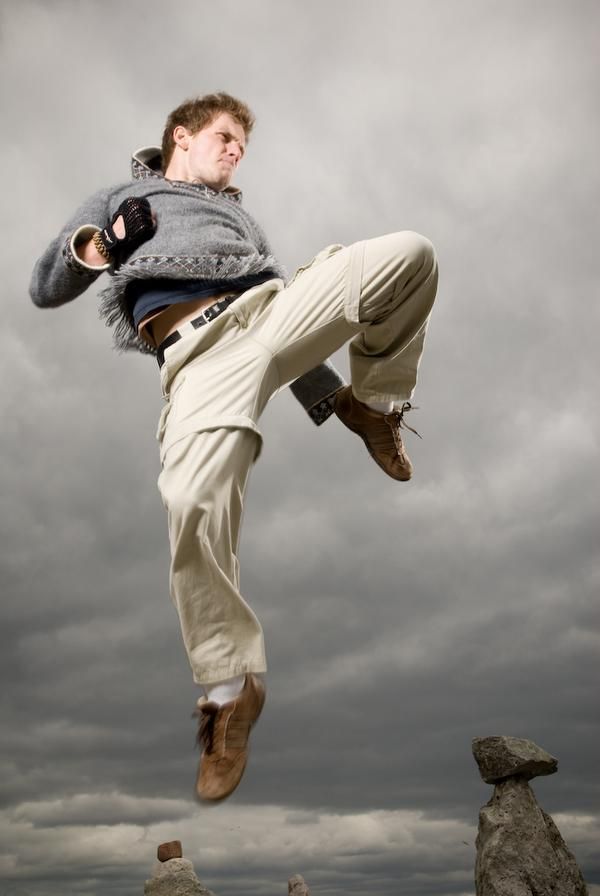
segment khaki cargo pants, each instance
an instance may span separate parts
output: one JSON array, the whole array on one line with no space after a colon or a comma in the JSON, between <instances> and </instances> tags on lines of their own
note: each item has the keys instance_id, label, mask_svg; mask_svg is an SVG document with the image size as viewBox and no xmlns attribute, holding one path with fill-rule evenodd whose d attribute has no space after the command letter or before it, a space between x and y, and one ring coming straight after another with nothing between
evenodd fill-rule
<instances>
[{"instance_id":1,"label":"khaki cargo pants","mask_svg":"<svg viewBox=\"0 0 600 896\"><path fill-rule=\"evenodd\" d=\"M287 287L277 278L247 291L216 319L195 331L189 322L180 329L184 337L166 350L161 380L165 402L158 429L162 470L157 483L168 517L171 557L170 584L195 682L210 683L248 672L265 672L266 664L262 629L253 611L240 594L237 552L244 494L249 472L261 449L258 420L269 399L285 386L321 362L349 340L352 389L359 400L405 400L411 398L437 284L437 264L432 243L415 232L403 231L347 246L328 246L307 266L299 269Z\"/></svg>"}]
</instances>

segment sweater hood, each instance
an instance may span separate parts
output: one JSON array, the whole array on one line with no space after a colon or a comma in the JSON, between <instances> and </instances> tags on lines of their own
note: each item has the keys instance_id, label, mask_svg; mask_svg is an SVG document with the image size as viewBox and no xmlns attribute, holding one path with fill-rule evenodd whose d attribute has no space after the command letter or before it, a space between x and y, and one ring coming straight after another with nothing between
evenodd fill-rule
<instances>
[{"instance_id":1,"label":"sweater hood","mask_svg":"<svg viewBox=\"0 0 600 896\"><path fill-rule=\"evenodd\" d=\"M132 177L136 180L142 180L148 178L154 178L165 179L162 170L162 157L161 148L157 146L147 146L139 149L134 152L132 156L131 165ZM241 203L242 197L242 192L236 187L230 186L220 192L228 197ZM219 192L213 190L209 187L203 184L192 185L197 186L210 193L215 194Z\"/></svg>"}]
</instances>

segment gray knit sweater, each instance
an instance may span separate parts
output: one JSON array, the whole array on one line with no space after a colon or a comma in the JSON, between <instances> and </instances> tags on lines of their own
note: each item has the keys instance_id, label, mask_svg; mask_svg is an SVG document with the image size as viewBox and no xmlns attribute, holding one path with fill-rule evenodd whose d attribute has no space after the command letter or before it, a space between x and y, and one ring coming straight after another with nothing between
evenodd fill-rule
<instances>
[{"instance_id":1,"label":"gray knit sweater","mask_svg":"<svg viewBox=\"0 0 600 896\"><path fill-rule=\"evenodd\" d=\"M100 314L114 329L115 344L121 349L135 349L147 353L155 353L154 349L138 337L125 296L125 288L133 279L222 279L226 285L228 279L269 271L286 281L286 271L273 255L263 232L257 223L242 206L242 193L232 186L219 193L204 185L167 180L160 171L160 149L149 147L135 153L132 160L133 180L99 191L84 202L35 264L30 287L31 298L38 307L57 307L76 298L106 270L109 275L109 283L101 292ZM81 261L76 254L76 245L87 240L107 223L127 196L146 197L157 217L157 227L153 236L137 248L119 268L107 264L101 268L92 268ZM331 395L345 383L330 362L325 362L292 384L292 390L318 425L331 414Z\"/></svg>"}]
</instances>

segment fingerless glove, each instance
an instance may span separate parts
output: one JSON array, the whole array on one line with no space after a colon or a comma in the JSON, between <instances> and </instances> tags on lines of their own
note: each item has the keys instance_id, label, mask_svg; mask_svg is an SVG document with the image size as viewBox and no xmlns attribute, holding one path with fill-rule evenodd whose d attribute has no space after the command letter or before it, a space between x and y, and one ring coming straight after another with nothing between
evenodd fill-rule
<instances>
[{"instance_id":1,"label":"fingerless glove","mask_svg":"<svg viewBox=\"0 0 600 896\"><path fill-rule=\"evenodd\" d=\"M113 216L111 222L102 230L96 233L93 239L94 244L99 253L108 260L113 260L117 265L122 263L129 254L142 243L153 235L155 227L149 202L145 197L140 198L128 197L121 204ZM114 230L114 225L121 215L123 219L125 233L123 237L117 237Z\"/></svg>"}]
</instances>

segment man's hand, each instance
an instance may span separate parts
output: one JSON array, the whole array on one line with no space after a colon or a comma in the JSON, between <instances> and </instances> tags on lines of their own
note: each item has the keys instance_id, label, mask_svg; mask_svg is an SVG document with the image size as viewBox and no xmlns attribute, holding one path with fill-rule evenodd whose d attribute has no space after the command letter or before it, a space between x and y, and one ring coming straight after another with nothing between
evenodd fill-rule
<instances>
[{"instance_id":1,"label":"man's hand","mask_svg":"<svg viewBox=\"0 0 600 896\"><path fill-rule=\"evenodd\" d=\"M155 219L148 201L145 197L140 198L128 197L119 206L110 223L101 231L95 234L92 243L99 254L106 261L112 261L119 264L141 244L152 236L156 226Z\"/></svg>"}]
</instances>

